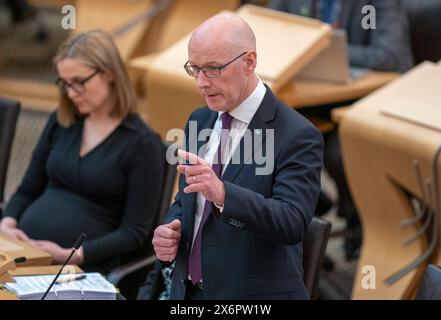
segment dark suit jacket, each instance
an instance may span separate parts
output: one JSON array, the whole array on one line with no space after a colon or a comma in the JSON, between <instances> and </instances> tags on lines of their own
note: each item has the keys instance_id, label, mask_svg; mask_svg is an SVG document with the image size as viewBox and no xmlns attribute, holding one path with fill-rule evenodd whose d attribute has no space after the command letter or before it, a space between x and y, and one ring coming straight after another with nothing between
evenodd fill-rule
<instances>
[{"instance_id":1,"label":"dark suit jacket","mask_svg":"<svg viewBox=\"0 0 441 320\"><path fill-rule=\"evenodd\" d=\"M262 146L265 152L265 139L269 139L265 130L274 129L274 171L268 175L256 175L255 170L258 166L253 158L250 164L233 164L229 163L222 177L225 187L226 193L223 213L218 216L211 214L204 226L202 236L202 265L205 299L307 299L308 295L303 282L302 253L302 238L314 212L320 188L320 174L322 166L323 143L321 134L317 129L297 112L279 102L267 87L266 95L249 125L249 130L261 129ZM196 193L186 194L182 191L186 185L185 177L181 174L179 184L179 191L165 221L167 223L179 218L182 223L182 235L172 279L171 299L184 299L188 270L188 261L191 248L194 220ZM189 120L198 122L198 131L205 128L212 128L217 118L217 112L213 112L206 106L193 112ZM243 149L243 138L238 148ZM186 133L188 139L188 123Z\"/></svg>"},{"instance_id":2,"label":"dark suit jacket","mask_svg":"<svg viewBox=\"0 0 441 320\"><path fill-rule=\"evenodd\" d=\"M341 27L346 30L348 36L350 64L355 66L385 71L393 71L404 72L413 67L413 60L410 41L408 21L400 1L396 0L342 0ZM313 17L312 0L271 0L268 7L275 9L296 14L300 14L307 8ZM376 10L376 29L366 29L362 28L362 21L366 14L362 12L362 8L367 5L372 5Z\"/></svg>"}]
</instances>

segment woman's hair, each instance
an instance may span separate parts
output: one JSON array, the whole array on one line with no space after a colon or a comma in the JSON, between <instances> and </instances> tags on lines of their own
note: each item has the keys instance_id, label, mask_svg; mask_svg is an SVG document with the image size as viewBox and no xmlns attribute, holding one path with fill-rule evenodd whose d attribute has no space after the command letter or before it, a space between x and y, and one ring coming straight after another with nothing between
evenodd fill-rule
<instances>
[{"instance_id":1,"label":"woman's hair","mask_svg":"<svg viewBox=\"0 0 441 320\"><path fill-rule=\"evenodd\" d=\"M98 70L103 73L110 73L113 77L110 101L113 105L110 114L111 117L125 117L130 113L135 112L137 104L136 94L118 50L110 34L102 30L90 30L90 31L77 34L69 38L62 44L53 60L56 66L62 59L75 59L86 66ZM65 91L60 89L58 120L60 124L66 127L72 125L77 117L81 116L78 110L70 99Z\"/></svg>"}]
</instances>

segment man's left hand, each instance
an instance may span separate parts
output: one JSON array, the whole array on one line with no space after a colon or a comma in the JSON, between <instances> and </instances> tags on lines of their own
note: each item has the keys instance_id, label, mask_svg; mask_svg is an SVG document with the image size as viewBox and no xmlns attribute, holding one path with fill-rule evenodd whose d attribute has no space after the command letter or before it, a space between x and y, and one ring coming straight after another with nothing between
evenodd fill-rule
<instances>
[{"instance_id":1,"label":"man's left hand","mask_svg":"<svg viewBox=\"0 0 441 320\"><path fill-rule=\"evenodd\" d=\"M179 157L188 161L191 165L178 165L177 170L180 173L185 175L188 186L183 189L184 193L201 192L205 198L219 206L224 206L225 190L223 182L218 178L212 169L211 165L205 160L192 153L187 152L183 150L178 150Z\"/></svg>"}]
</instances>

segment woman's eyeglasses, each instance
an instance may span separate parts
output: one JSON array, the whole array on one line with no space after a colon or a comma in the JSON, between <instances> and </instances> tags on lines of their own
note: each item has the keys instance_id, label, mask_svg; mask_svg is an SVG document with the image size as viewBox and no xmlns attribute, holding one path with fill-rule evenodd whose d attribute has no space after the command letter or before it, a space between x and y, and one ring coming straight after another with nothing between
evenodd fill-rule
<instances>
[{"instance_id":1,"label":"woman's eyeglasses","mask_svg":"<svg viewBox=\"0 0 441 320\"><path fill-rule=\"evenodd\" d=\"M96 70L95 72L83 79L77 80L76 80L71 83L66 82L64 79L58 78L55 83L59 86L60 89L67 93L69 88L72 88L76 93L80 94L84 92L85 90L85 84L97 74L101 71L100 70Z\"/></svg>"}]
</instances>

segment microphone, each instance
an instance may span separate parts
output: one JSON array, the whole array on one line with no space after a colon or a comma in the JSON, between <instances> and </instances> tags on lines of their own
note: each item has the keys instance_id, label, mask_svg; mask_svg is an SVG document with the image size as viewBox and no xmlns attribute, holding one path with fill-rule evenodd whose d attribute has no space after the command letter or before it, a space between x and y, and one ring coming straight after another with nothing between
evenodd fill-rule
<instances>
[{"instance_id":1,"label":"microphone","mask_svg":"<svg viewBox=\"0 0 441 320\"><path fill-rule=\"evenodd\" d=\"M48 294L60 275L63 269L67 264L70 260L73 255L81 246L87 236L85 235L87 234L82 233L77 240L70 254L64 263L48 288L42 297L41 300L44 300L47 295Z\"/></svg>"}]
</instances>

